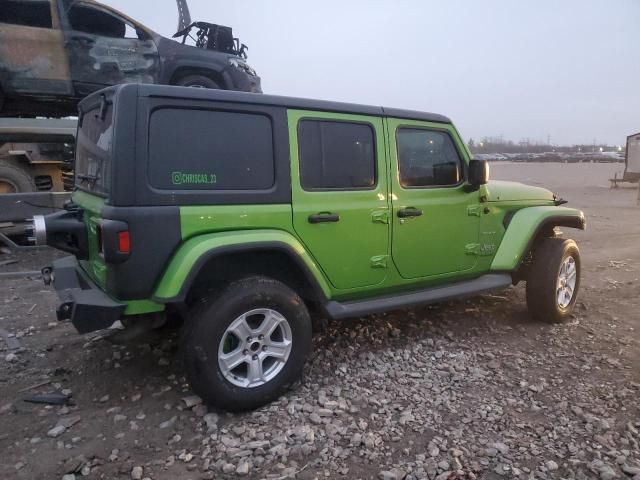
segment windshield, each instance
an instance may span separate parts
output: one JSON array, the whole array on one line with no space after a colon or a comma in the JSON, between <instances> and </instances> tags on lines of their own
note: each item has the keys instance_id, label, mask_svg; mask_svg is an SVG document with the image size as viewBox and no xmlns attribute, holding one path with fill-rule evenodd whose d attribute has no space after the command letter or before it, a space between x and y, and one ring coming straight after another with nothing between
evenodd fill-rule
<instances>
[{"instance_id":1,"label":"windshield","mask_svg":"<svg viewBox=\"0 0 640 480\"><path fill-rule=\"evenodd\" d=\"M75 184L76 188L105 196L109 193L110 185L110 158L112 149L113 131L113 108L111 104L106 102L84 114L80 120L77 141L77 149L75 169Z\"/></svg>"}]
</instances>

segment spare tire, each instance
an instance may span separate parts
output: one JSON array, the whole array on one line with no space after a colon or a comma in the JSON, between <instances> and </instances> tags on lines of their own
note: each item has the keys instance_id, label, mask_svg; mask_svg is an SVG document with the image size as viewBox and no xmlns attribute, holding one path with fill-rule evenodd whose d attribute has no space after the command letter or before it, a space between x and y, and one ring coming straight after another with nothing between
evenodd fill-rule
<instances>
[{"instance_id":1,"label":"spare tire","mask_svg":"<svg viewBox=\"0 0 640 480\"><path fill-rule=\"evenodd\" d=\"M33 192L37 190L34 180L26 168L10 163L5 160L0 159L0 194L23 193Z\"/></svg>"}]
</instances>

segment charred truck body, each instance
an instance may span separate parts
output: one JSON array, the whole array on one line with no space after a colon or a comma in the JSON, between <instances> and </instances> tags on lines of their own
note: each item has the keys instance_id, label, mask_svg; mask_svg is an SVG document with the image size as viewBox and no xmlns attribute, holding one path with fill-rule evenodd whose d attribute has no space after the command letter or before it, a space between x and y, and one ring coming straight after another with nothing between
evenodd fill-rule
<instances>
[{"instance_id":1,"label":"charred truck body","mask_svg":"<svg viewBox=\"0 0 640 480\"><path fill-rule=\"evenodd\" d=\"M45 115L54 116L75 115L78 101L87 95L106 86L124 83L143 83L190 86L261 93L260 79L246 62L245 47L234 37L231 28L197 21L174 36L183 38L181 42L163 37L138 22L115 10L91 0L0 0L0 112L1 116L16 115ZM190 38L194 41L193 47L187 43Z\"/></svg>"}]
</instances>

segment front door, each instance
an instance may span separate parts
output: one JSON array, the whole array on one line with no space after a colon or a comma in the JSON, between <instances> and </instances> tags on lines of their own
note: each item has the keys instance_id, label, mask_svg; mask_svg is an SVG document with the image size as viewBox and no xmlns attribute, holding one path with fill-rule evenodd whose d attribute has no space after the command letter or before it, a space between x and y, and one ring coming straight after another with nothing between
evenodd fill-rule
<instances>
[{"instance_id":1,"label":"front door","mask_svg":"<svg viewBox=\"0 0 640 480\"><path fill-rule=\"evenodd\" d=\"M392 254L395 264L402 277L411 279L444 275L472 269L476 265L475 246L478 240L480 215L478 191L469 192L465 185L466 163L462 154L464 147L456 142L457 137L452 126L423 122L388 119L387 124L390 140L392 179L393 216Z\"/></svg>"},{"instance_id":2,"label":"front door","mask_svg":"<svg viewBox=\"0 0 640 480\"><path fill-rule=\"evenodd\" d=\"M63 36L56 10L49 0L3 0L0 6L0 87L7 93L16 92L30 94L71 95L71 87L68 61L64 46Z\"/></svg>"},{"instance_id":3,"label":"front door","mask_svg":"<svg viewBox=\"0 0 640 480\"><path fill-rule=\"evenodd\" d=\"M66 33L66 43L70 59L71 75L78 95L85 95L105 86L126 83L156 83L159 71L159 58L157 47L148 32L125 18L99 5L91 3L65 1L66 19L69 29Z\"/></svg>"},{"instance_id":4,"label":"front door","mask_svg":"<svg viewBox=\"0 0 640 480\"><path fill-rule=\"evenodd\" d=\"M300 111L288 111L291 143L293 215L294 229L335 288L345 290L379 284L385 279L389 263L389 211L386 161L383 122L379 117Z\"/></svg>"}]
</instances>

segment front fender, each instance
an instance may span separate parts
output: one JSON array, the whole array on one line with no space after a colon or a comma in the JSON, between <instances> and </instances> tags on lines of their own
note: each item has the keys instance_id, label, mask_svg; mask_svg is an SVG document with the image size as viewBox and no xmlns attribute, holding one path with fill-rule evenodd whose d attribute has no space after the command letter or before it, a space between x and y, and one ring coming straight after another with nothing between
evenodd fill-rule
<instances>
[{"instance_id":1,"label":"front fender","mask_svg":"<svg viewBox=\"0 0 640 480\"><path fill-rule=\"evenodd\" d=\"M184 300L193 281L202 267L215 256L245 251L268 250L277 250L285 252L302 268L305 274L312 283L326 298L330 298L330 289L318 266L300 242L290 234L283 231L273 230L247 230L239 231L216 233L195 236L183 243L173 256L161 278L159 283L154 293L154 301L162 303L180 302Z\"/></svg>"},{"instance_id":2,"label":"front fender","mask_svg":"<svg viewBox=\"0 0 640 480\"><path fill-rule=\"evenodd\" d=\"M513 271L517 269L523 257L529 250L538 233L544 229L559 226L563 226L585 230L586 225L584 213L576 209L552 206L527 207L517 211L511 219L491 266L491 271Z\"/></svg>"}]
</instances>

